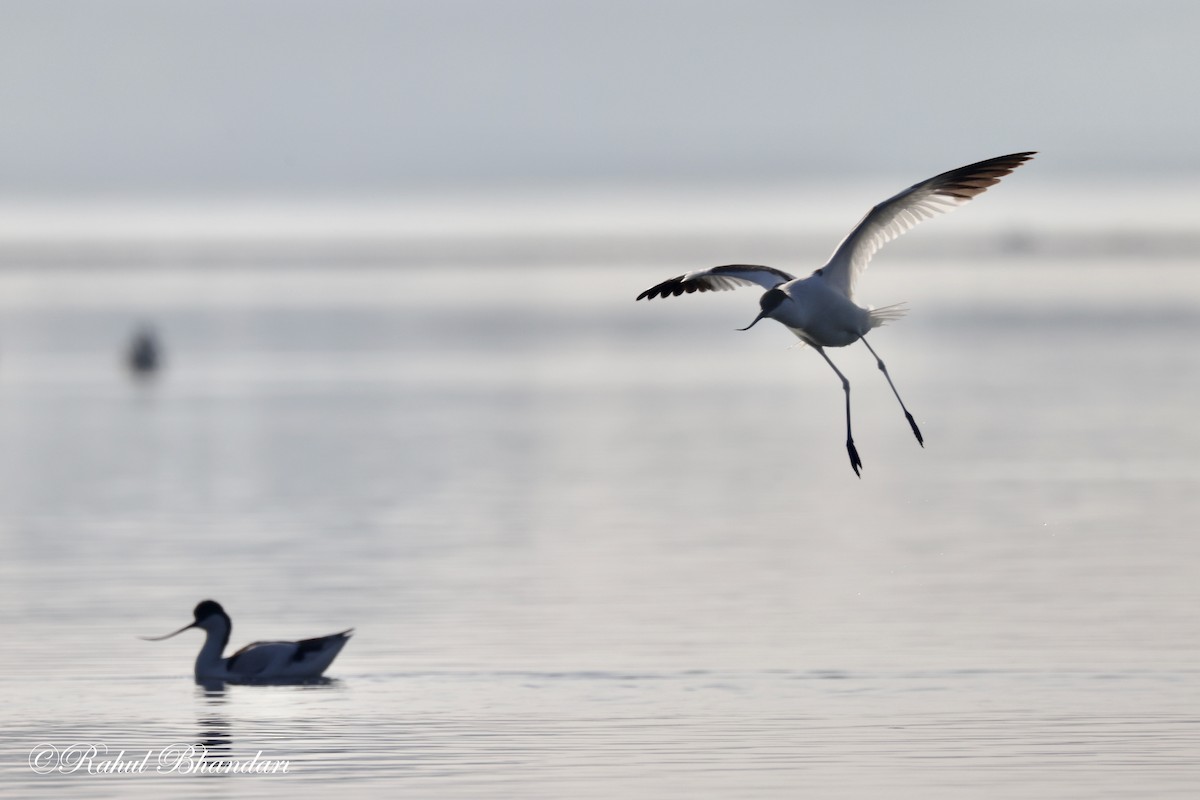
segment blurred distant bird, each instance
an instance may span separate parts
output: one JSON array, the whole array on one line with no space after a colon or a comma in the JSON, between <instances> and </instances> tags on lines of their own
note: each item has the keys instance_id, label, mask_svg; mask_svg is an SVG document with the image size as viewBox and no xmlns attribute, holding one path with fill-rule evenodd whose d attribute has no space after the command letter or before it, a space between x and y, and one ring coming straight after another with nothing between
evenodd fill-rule
<instances>
[{"instance_id":1,"label":"blurred distant bird","mask_svg":"<svg viewBox=\"0 0 1200 800\"><path fill-rule=\"evenodd\" d=\"M228 658L221 657L229 639L232 621L220 604L212 600L204 600L195 607L193 622L170 634L158 637L140 637L148 641L161 641L195 627L206 631L206 639L195 661L195 676L197 680L268 682L273 681L292 681L317 678L326 670L347 642L354 629L326 636L292 642L256 642L243 647Z\"/></svg>"},{"instance_id":2,"label":"blurred distant bird","mask_svg":"<svg viewBox=\"0 0 1200 800\"><path fill-rule=\"evenodd\" d=\"M143 326L137 330L127 349L126 358L126 364L132 374L138 377L147 377L156 373L162 364L161 347L153 329L148 326Z\"/></svg>"},{"instance_id":3,"label":"blurred distant bird","mask_svg":"<svg viewBox=\"0 0 1200 800\"><path fill-rule=\"evenodd\" d=\"M642 292L636 300L680 295L684 293L727 290L754 283L768 290L760 297L760 313L744 331L766 317L780 322L821 355L841 380L845 395L847 436L846 445L852 467L859 477L862 464L851 434L850 383L825 353L824 347L843 347L861 340L869 349L893 391L918 442L923 446L923 437L911 413L907 410L884 364L864 337L868 331L901 317L906 311L902 303L875 309L861 307L852 301L856 282L878 249L924 220L959 207L979 195L1035 155L1034 150L997 157L945 172L911 187L875 206L839 245L826 264L802 280L776 268L751 265L728 265L693 271L662 282Z\"/></svg>"}]
</instances>

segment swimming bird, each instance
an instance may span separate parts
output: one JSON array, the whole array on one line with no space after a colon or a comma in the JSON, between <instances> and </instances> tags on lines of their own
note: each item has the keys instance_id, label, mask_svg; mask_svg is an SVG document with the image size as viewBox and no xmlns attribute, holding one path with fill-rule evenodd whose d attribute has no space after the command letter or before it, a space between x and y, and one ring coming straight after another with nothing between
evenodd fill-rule
<instances>
[{"instance_id":1,"label":"swimming bird","mask_svg":"<svg viewBox=\"0 0 1200 800\"><path fill-rule=\"evenodd\" d=\"M325 636L293 642L273 641L252 643L242 648L226 659L222 656L232 630L232 621L220 604L212 600L204 600L195 607L193 622L172 633L158 637L139 637L149 641L162 641L194 627L206 631L206 639L195 661L195 676L197 680L268 682L273 681L292 681L316 678L322 675L348 641L353 629Z\"/></svg>"},{"instance_id":2,"label":"swimming bird","mask_svg":"<svg viewBox=\"0 0 1200 800\"><path fill-rule=\"evenodd\" d=\"M896 397L918 443L924 448L924 439L913 416L905 406L883 362L864 337L870 330L900 318L907 311L902 303L876 308L858 306L854 301L855 286L875 253L884 245L925 220L964 205L1037 154L1035 150L996 157L951 170L914 185L873 207L852 231L840 243L826 264L804 278L797 278L780 269L766 266L734 264L692 271L657 284L638 295L637 300L699 292L731 290L743 285L758 285L767 290L760 296L760 312L744 332L766 317L778 321L818 352L840 379L845 395L846 445L853 471L861 478L862 463L852 437L849 382L825 352L826 347L844 347L860 340L868 348Z\"/></svg>"}]
</instances>

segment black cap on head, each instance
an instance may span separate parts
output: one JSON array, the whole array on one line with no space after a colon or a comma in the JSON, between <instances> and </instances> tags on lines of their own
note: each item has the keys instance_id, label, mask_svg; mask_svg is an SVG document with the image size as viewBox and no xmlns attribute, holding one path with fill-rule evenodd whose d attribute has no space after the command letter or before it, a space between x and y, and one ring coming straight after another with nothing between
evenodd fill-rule
<instances>
[{"instance_id":1,"label":"black cap on head","mask_svg":"<svg viewBox=\"0 0 1200 800\"><path fill-rule=\"evenodd\" d=\"M780 289L776 288L772 288L765 292L760 298L760 312L756 318L746 327L738 330L743 331L748 330L773 311L788 297L786 293Z\"/></svg>"},{"instance_id":2,"label":"black cap on head","mask_svg":"<svg viewBox=\"0 0 1200 800\"><path fill-rule=\"evenodd\" d=\"M217 614L224 616L228 616L220 604L213 600L204 600L197 605L194 610L194 619L198 622L212 615Z\"/></svg>"},{"instance_id":3,"label":"black cap on head","mask_svg":"<svg viewBox=\"0 0 1200 800\"><path fill-rule=\"evenodd\" d=\"M788 296L784 291L778 288L772 288L763 294L760 298L760 306L764 314L768 314L781 304Z\"/></svg>"}]
</instances>

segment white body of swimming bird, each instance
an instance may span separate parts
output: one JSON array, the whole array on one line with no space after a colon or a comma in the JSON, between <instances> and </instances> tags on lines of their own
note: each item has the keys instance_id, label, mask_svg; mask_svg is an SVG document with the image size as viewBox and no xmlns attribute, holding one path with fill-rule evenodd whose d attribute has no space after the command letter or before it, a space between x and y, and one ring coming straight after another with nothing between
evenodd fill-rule
<instances>
[{"instance_id":1,"label":"white body of swimming bird","mask_svg":"<svg viewBox=\"0 0 1200 800\"><path fill-rule=\"evenodd\" d=\"M858 306L854 301L854 292L858 279L880 247L925 220L958 207L970 201L1035 155L1032 151L997 157L945 172L913 186L875 206L838 246L826 264L803 279L771 267L752 265L728 265L693 271L658 284L638 294L637 300L699 292L729 290L744 285L758 285L767 290L760 298L760 313L745 330L767 317L787 326L803 343L813 346L840 378L845 395L847 447L852 467L860 477L862 464L851 433L850 383L825 353L825 347L843 347L861 340L871 352L894 393L918 442L924 447L923 435L902 400L884 364L864 337L870 330L900 318L906 312L901 303L875 309Z\"/></svg>"},{"instance_id":2,"label":"white body of swimming bird","mask_svg":"<svg viewBox=\"0 0 1200 800\"><path fill-rule=\"evenodd\" d=\"M204 600L194 608L194 621L174 632L160 637L141 637L149 641L161 641L195 627L206 631L206 639L195 661L195 676L197 680L266 682L273 681L296 681L320 677L333 661L349 639L353 629L325 636L292 642L284 641L255 642L242 648L227 658L223 656L232 628L232 621L220 604L212 600Z\"/></svg>"}]
</instances>

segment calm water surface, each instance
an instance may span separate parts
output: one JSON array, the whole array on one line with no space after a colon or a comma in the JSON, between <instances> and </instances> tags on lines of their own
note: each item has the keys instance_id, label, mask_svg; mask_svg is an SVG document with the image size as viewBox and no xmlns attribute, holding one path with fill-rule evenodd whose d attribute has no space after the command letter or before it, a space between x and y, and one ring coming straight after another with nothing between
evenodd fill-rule
<instances>
[{"instance_id":1,"label":"calm water surface","mask_svg":"<svg viewBox=\"0 0 1200 800\"><path fill-rule=\"evenodd\" d=\"M893 257L874 266L862 290L864 302L911 301L911 317L872 338L927 436L918 448L865 347L831 353L852 381L863 479L855 479L842 446L842 392L830 370L777 325L734 334L757 311L752 297L733 293L635 305L638 290L693 265L662 260L614 267L264 268L9 269L0 273L0 612L1 794L17 797L439 796L460 797L1192 798L1200 785L1200 542L1199 277L1190 259L1054 261L1029 255L922 261ZM200 633L152 644L135 638L177 629L204 597L220 599L235 620L232 644L358 628L322 686L199 688L189 677ZM288 773L273 775L153 775L34 774L28 756L37 744L94 744L133 761L176 745L205 744L212 758L287 760ZM154 320L167 346L167 371L149 385L129 381L117 358L139 320Z\"/></svg>"}]
</instances>

